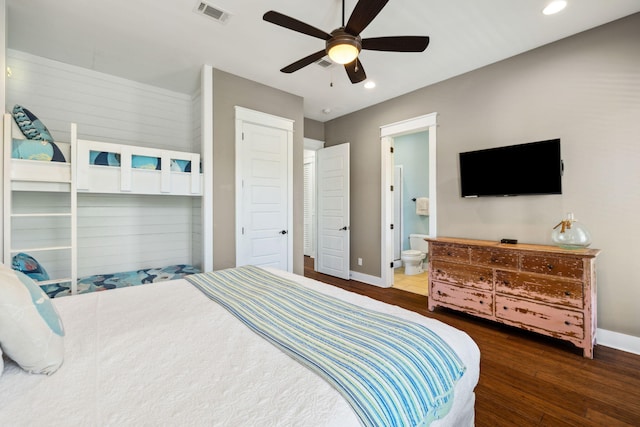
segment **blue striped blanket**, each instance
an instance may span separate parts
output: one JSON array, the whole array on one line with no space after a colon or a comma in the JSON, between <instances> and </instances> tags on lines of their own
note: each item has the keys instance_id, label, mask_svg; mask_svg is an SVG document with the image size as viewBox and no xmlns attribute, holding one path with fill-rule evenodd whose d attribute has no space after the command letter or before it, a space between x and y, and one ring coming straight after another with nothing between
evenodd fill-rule
<instances>
[{"instance_id":1,"label":"blue striped blanket","mask_svg":"<svg viewBox=\"0 0 640 427\"><path fill-rule=\"evenodd\" d=\"M257 333L326 380L343 395L365 426L425 426L447 414L453 401L453 387L467 369L450 346L427 327L389 315L366 309L323 294L254 266L236 268L192 275L185 278L213 300L219 303Z\"/></svg>"}]
</instances>

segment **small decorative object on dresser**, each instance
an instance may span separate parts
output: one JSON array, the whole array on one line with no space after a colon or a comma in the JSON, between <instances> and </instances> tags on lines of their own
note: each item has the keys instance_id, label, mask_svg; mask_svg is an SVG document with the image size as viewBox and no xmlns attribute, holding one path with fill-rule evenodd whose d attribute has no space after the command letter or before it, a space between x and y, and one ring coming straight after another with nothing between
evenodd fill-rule
<instances>
[{"instance_id":1,"label":"small decorative object on dresser","mask_svg":"<svg viewBox=\"0 0 640 427\"><path fill-rule=\"evenodd\" d=\"M569 249L579 249L588 247L591 242L591 237L589 232L583 224L575 219L573 213L568 213L565 219L559 222L553 229L551 236L553 242L562 248Z\"/></svg>"},{"instance_id":2,"label":"small decorative object on dresser","mask_svg":"<svg viewBox=\"0 0 640 427\"><path fill-rule=\"evenodd\" d=\"M595 259L600 251L596 249L565 249L554 246L526 244L503 244L491 241L451 238L429 238L429 290L428 307L430 311L441 306L571 342L583 350L584 357L593 358L596 327L596 288Z\"/></svg>"}]
</instances>

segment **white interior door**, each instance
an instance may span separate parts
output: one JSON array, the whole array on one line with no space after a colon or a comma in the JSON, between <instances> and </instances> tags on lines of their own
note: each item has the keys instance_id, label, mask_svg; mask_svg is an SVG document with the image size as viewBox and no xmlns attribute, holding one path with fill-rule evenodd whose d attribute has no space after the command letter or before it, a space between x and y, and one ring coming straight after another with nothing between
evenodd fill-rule
<instances>
[{"instance_id":1,"label":"white interior door","mask_svg":"<svg viewBox=\"0 0 640 427\"><path fill-rule=\"evenodd\" d=\"M290 131L243 121L239 126L242 135L238 150L241 181L237 184L239 193L240 206L237 216L239 221L236 260L236 265L250 265L268 266L290 271L292 242L290 230L291 216L289 203L290 183Z\"/></svg>"},{"instance_id":2,"label":"white interior door","mask_svg":"<svg viewBox=\"0 0 640 427\"><path fill-rule=\"evenodd\" d=\"M321 149L316 152L317 166L316 174L317 182L317 202L318 216L317 251L316 268L318 272L342 278L348 280L350 275L350 232L349 221L350 217L349 194L350 189L349 154L349 144L347 143Z\"/></svg>"}]
</instances>

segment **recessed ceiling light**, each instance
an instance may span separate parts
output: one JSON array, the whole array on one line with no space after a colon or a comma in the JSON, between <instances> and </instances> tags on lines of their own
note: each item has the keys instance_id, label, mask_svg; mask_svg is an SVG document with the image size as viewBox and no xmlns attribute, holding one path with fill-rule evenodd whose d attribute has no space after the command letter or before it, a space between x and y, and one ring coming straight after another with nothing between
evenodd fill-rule
<instances>
[{"instance_id":1,"label":"recessed ceiling light","mask_svg":"<svg viewBox=\"0 0 640 427\"><path fill-rule=\"evenodd\" d=\"M371 89L376 87L376 83L373 81L370 80L365 83L364 87L368 89Z\"/></svg>"},{"instance_id":2,"label":"recessed ceiling light","mask_svg":"<svg viewBox=\"0 0 640 427\"><path fill-rule=\"evenodd\" d=\"M551 15L559 12L563 10L567 5L567 1L563 0L554 0L546 6L543 10L543 14L547 15Z\"/></svg>"}]
</instances>

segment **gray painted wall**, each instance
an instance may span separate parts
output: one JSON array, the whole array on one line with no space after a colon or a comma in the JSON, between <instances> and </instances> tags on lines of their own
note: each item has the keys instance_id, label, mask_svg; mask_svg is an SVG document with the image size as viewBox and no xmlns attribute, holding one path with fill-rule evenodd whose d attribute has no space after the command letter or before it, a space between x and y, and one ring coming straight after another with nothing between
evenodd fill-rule
<instances>
[{"instance_id":1,"label":"gray painted wall","mask_svg":"<svg viewBox=\"0 0 640 427\"><path fill-rule=\"evenodd\" d=\"M294 226L293 271L303 275L303 135L304 123L302 98L222 71L214 68L213 77L214 105L213 110L213 222L213 231L214 237L213 252L214 270L235 266L235 105L294 120L293 145L293 222Z\"/></svg>"},{"instance_id":2,"label":"gray painted wall","mask_svg":"<svg viewBox=\"0 0 640 427\"><path fill-rule=\"evenodd\" d=\"M321 141L324 141L324 123L312 119L306 118L304 120L304 137Z\"/></svg>"},{"instance_id":3,"label":"gray painted wall","mask_svg":"<svg viewBox=\"0 0 640 427\"><path fill-rule=\"evenodd\" d=\"M351 264L354 271L380 277L380 126L438 111L437 161L438 235L496 240L504 237L514 238L522 242L549 244L552 228L567 212L571 212L589 228L593 238L592 247L603 250L597 262L599 328L640 337L640 269L635 267L640 258L640 48L640 13L617 21L354 113L325 123L325 135L328 146L347 141L351 142L351 225ZM561 137L565 170L562 195L464 199L459 196L458 152L547 139ZM359 267L355 260L363 257L363 266Z\"/></svg>"}]
</instances>

